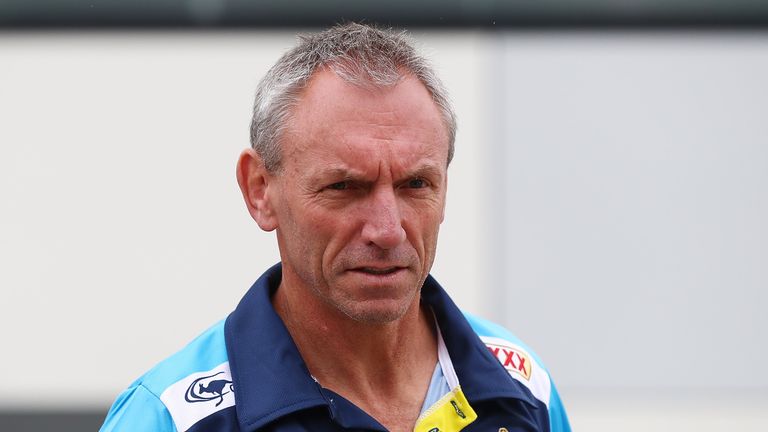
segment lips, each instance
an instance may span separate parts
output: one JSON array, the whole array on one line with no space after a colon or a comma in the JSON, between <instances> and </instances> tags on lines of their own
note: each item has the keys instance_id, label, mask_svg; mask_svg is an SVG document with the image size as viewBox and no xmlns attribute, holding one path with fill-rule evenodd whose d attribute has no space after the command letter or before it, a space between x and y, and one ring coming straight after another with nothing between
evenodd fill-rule
<instances>
[{"instance_id":1,"label":"lips","mask_svg":"<svg viewBox=\"0 0 768 432\"><path fill-rule=\"evenodd\" d=\"M382 277L393 276L407 269L409 266L400 264L370 263L359 265L357 265L347 268L348 272L375 277Z\"/></svg>"},{"instance_id":2,"label":"lips","mask_svg":"<svg viewBox=\"0 0 768 432\"><path fill-rule=\"evenodd\" d=\"M386 275L391 274L401 269L401 267L391 266L393 267L364 267L355 269L355 271L361 272L374 275Z\"/></svg>"}]
</instances>

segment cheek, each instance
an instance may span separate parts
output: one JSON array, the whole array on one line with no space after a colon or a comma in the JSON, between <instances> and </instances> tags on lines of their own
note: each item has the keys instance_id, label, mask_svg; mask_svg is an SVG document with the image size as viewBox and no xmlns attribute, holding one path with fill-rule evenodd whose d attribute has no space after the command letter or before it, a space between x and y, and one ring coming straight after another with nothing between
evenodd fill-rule
<instances>
[{"instance_id":1,"label":"cheek","mask_svg":"<svg viewBox=\"0 0 768 432\"><path fill-rule=\"evenodd\" d=\"M417 250L422 255L428 254L434 251L439 230L439 226L442 220L442 214L438 205L432 208L411 209L407 215L404 215L404 228L411 243Z\"/></svg>"},{"instance_id":2,"label":"cheek","mask_svg":"<svg viewBox=\"0 0 768 432\"><path fill-rule=\"evenodd\" d=\"M311 260L312 256L317 254L315 251L321 232L322 223L317 222L297 198L293 196L286 195L281 197L279 209L277 208L279 231L289 252L295 260L304 261Z\"/></svg>"},{"instance_id":3,"label":"cheek","mask_svg":"<svg viewBox=\"0 0 768 432\"><path fill-rule=\"evenodd\" d=\"M320 260L322 266L328 266L345 246L350 243L353 231L352 226L352 218L347 215L330 212L321 209L304 207L302 222L299 235L303 236L306 250L306 258L313 261Z\"/></svg>"}]
</instances>

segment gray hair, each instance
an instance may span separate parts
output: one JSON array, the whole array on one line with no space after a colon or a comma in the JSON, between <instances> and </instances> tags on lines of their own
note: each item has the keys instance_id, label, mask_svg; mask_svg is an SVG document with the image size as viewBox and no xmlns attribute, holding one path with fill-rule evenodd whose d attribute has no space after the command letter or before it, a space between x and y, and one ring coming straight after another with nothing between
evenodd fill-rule
<instances>
[{"instance_id":1,"label":"gray hair","mask_svg":"<svg viewBox=\"0 0 768 432\"><path fill-rule=\"evenodd\" d=\"M446 92L435 72L424 58L420 56L409 42L404 32L396 33L391 30L383 30L356 23L335 26L320 33L300 36L298 45L283 55L260 82L256 92L250 135L252 146L261 157L268 171L275 172L281 167L280 139L290 119L293 107L299 102L301 92L315 71L322 67L328 67L348 83L362 87L386 87L396 85L403 77L403 70L412 74L426 87L440 111L448 134L449 144L447 165L453 159L456 131L456 117Z\"/></svg>"}]
</instances>

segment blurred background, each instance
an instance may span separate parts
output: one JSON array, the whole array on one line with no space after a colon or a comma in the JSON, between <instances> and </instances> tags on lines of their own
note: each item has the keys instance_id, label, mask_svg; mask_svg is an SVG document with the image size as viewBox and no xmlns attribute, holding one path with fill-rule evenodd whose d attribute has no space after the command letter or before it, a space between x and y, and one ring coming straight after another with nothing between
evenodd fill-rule
<instances>
[{"instance_id":1,"label":"blurred background","mask_svg":"<svg viewBox=\"0 0 768 432\"><path fill-rule=\"evenodd\" d=\"M768 84L768 4L754 1L521 1L257 2L210 0L136 2L7 0L0 3L0 332L0 430L97 430L115 396L133 380L214 323L226 317L250 285L278 256L273 235L261 232L245 210L233 173L238 154L248 143L250 111L256 83L299 34L351 19L406 29L446 82L460 118L456 157L449 172L448 211L433 272L463 308L504 324L541 354L560 389L575 431L768 431Z\"/></svg>"}]
</instances>

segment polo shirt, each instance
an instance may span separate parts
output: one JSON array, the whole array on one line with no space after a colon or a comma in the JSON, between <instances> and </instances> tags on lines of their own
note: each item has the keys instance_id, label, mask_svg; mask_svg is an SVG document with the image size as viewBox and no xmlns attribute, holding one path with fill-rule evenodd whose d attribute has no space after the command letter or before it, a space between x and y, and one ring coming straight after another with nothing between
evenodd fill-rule
<instances>
[{"instance_id":1,"label":"polo shirt","mask_svg":"<svg viewBox=\"0 0 768 432\"><path fill-rule=\"evenodd\" d=\"M160 363L130 385L116 400L107 415L101 431L255 431L290 432L387 431L380 423L342 396L322 386L312 377L282 321L273 309L270 299L281 282L281 265L277 264L264 273L253 285L229 317L213 326L180 351ZM438 283L429 275L422 288L421 301L432 309L456 382L455 388L421 416L430 420L417 423L416 432L488 432L539 431L569 432L570 428L564 408L548 373L537 356L507 330L488 321L461 312Z\"/></svg>"}]
</instances>

